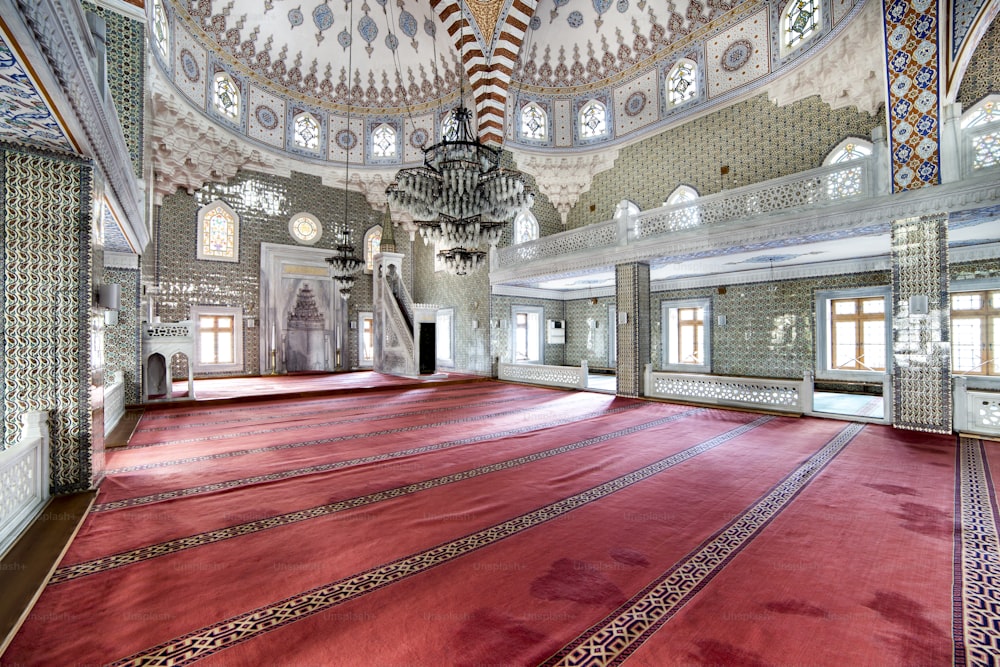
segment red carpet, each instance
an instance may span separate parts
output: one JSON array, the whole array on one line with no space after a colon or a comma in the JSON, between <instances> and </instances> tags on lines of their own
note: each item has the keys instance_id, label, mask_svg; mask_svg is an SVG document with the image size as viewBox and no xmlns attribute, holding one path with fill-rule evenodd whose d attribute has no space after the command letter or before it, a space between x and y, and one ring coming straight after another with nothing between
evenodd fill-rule
<instances>
[{"instance_id":1,"label":"red carpet","mask_svg":"<svg viewBox=\"0 0 1000 667\"><path fill-rule=\"evenodd\" d=\"M628 664L633 665L960 665L990 649L994 586L980 575L981 545L997 538L991 471L1000 457L974 440L957 449L955 439L829 420L771 417L489 382L307 400L279 400L226 410L185 406L144 418L130 448L109 453L110 475L93 511L26 624L2 659L3 664L440 665Z\"/></svg>"}]
</instances>

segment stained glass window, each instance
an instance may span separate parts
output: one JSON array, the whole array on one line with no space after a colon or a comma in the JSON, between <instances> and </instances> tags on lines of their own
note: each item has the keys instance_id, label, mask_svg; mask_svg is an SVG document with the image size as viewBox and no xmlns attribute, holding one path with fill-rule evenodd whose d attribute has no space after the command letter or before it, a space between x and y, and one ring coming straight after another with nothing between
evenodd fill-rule
<instances>
[{"instance_id":1,"label":"stained glass window","mask_svg":"<svg viewBox=\"0 0 1000 667\"><path fill-rule=\"evenodd\" d=\"M672 67L667 76L667 106L676 106L694 98L697 92L696 75L696 64L690 59L681 59Z\"/></svg>"},{"instance_id":2,"label":"stained glass window","mask_svg":"<svg viewBox=\"0 0 1000 667\"><path fill-rule=\"evenodd\" d=\"M220 201L216 201L201 209L198 216L198 259L226 261L238 261L239 223L238 218L233 210Z\"/></svg>"},{"instance_id":3,"label":"stained glass window","mask_svg":"<svg viewBox=\"0 0 1000 667\"><path fill-rule=\"evenodd\" d=\"M214 82L214 103L216 108L219 113L233 120L238 120L240 113L240 94L239 89L233 79L227 74L223 72L216 75Z\"/></svg>"},{"instance_id":4,"label":"stained glass window","mask_svg":"<svg viewBox=\"0 0 1000 667\"><path fill-rule=\"evenodd\" d=\"M373 157L380 158L384 158L395 157L397 152L396 143L396 132L394 128L387 124L381 124L374 129L372 133L372 141Z\"/></svg>"},{"instance_id":5,"label":"stained glass window","mask_svg":"<svg viewBox=\"0 0 1000 667\"><path fill-rule=\"evenodd\" d=\"M159 50L164 56L168 55L169 43L170 37L168 20L164 9L162 0L154 0L153 5L153 26L154 40Z\"/></svg>"},{"instance_id":6,"label":"stained glass window","mask_svg":"<svg viewBox=\"0 0 1000 667\"><path fill-rule=\"evenodd\" d=\"M600 102L596 100L589 100L581 109L579 113L580 131L581 138L593 138L605 136L608 131L606 107Z\"/></svg>"},{"instance_id":7,"label":"stained glass window","mask_svg":"<svg viewBox=\"0 0 1000 667\"><path fill-rule=\"evenodd\" d=\"M819 0L793 0L786 6L782 20L782 32L783 38L782 47L783 53L788 53L797 48L819 28L821 16Z\"/></svg>"},{"instance_id":8,"label":"stained glass window","mask_svg":"<svg viewBox=\"0 0 1000 667\"><path fill-rule=\"evenodd\" d=\"M443 140L453 141L457 140L459 133L459 122L453 113L449 112L449 113L442 122L441 134Z\"/></svg>"},{"instance_id":9,"label":"stained glass window","mask_svg":"<svg viewBox=\"0 0 1000 667\"><path fill-rule=\"evenodd\" d=\"M539 236L539 228L537 220L533 214L529 211L523 211L516 216L514 220L514 244L518 244L536 240Z\"/></svg>"},{"instance_id":10,"label":"stained glass window","mask_svg":"<svg viewBox=\"0 0 1000 667\"><path fill-rule=\"evenodd\" d=\"M304 112L297 115L294 119L293 125L294 133L294 142L296 146L314 151L319 149L320 131L320 124L312 114L307 112Z\"/></svg>"},{"instance_id":11,"label":"stained glass window","mask_svg":"<svg viewBox=\"0 0 1000 667\"><path fill-rule=\"evenodd\" d=\"M374 264L374 256L380 252L380 247L382 232L382 228L379 224L368 230L365 234L364 239L364 253L366 266L365 270L370 273L373 272Z\"/></svg>"},{"instance_id":12,"label":"stained glass window","mask_svg":"<svg viewBox=\"0 0 1000 667\"><path fill-rule=\"evenodd\" d=\"M547 138L547 113L537 104L532 102L525 105L521 111L521 134L524 138L541 140Z\"/></svg>"}]
</instances>

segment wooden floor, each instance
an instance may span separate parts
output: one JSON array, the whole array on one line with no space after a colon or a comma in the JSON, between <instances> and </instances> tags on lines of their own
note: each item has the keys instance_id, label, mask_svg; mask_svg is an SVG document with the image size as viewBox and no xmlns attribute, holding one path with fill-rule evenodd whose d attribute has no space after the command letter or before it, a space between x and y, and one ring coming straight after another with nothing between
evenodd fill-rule
<instances>
[{"instance_id":1,"label":"wooden floor","mask_svg":"<svg viewBox=\"0 0 1000 667\"><path fill-rule=\"evenodd\" d=\"M27 616L75 536L97 495L96 491L53 497L41 514L0 561L0 622L0 656Z\"/></svg>"}]
</instances>

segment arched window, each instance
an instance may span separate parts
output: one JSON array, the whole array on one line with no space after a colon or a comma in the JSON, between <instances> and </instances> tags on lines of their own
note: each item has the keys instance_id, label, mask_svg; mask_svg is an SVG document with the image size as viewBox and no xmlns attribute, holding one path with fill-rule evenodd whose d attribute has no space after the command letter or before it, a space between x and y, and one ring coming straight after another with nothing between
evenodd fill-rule
<instances>
[{"instance_id":1,"label":"arched window","mask_svg":"<svg viewBox=\"0 0 1000 667\"><path fill-rule=\"evenodd\" d=\"M294 143L297 147L306 149L311 151L315 151L319 149L320 137L320 125L318 120L311 113L303 112L295 116L293 123L293 139Z\"/></svg>"},{"instance_id":2,"label":"arched window","mask_svg":"<svg viewBox=\"0 0 1000 667\"><path fill-rule=\"evenodd\" d=\"M546 112L536 102L531 102L522 107L521 112L521 117L520 130L522 137L528 139L543 140L547 138L547 126L548 120Z\"/></svg>"},{"instance_id":3,"label":"arched window","mask_svg":"<svg viewBox=\"0 0 1000 667\"><path fill-rule=\"evenodd\" d=\"M664 203L664 206L687 204L695 202L700 197L696 189L686 185L679 185L668 197ZM695 206L689 206L680 208L675 211L675 224L676 228L685 228L697 225L700 221L700 214L699 209Z\"/></svg>"},{"instance_id":4,"label":"arched window","mask_svg":"<svg viewBox=\"0 0 1000 667\"><path fill-rule=\"evenodd\" d=\"M523 211L515 217L513 226L514 244L518 244L536 240L539 236L539 228L537 220L533 214L529 211Z\"/></svg>"},{"instance_id":5,"label":"arched window","mask_svg":"<svg viewBox=\"0 0 1000 667\"><path fill-rule=\"evenodd\" d=\"M826 176L826 184L827 198L835 200L860 195L863 190L863 171L861 165L850 166L846 166ZM824 161L824 165L844 164L869 157L872 152L872 144L864 140L855 138L849 138L843 141L828 154Z\"/></svg>"},{"instance_id":6,"label":"arched window","mask_svg":"<svg viewBox=\"0 0 1000 667\"><path fill-rule=\"evenodd\" d=\"M824 165L835 164L868 157L872 152L872 144L866 141L853 138L849 138L841 143L828 154L824 161Z\"/></svg>"},{"instance_id":7,"label":"arched window","mask_svg":"<svg viewBox=\"0 0 1000 667\"><path fill-rule=\"evenodd\" d=\"M289 223L289 231L292 237L298 242L305 245L313 245L322 237L322 226L319 220L311 214L303 212L291 217Z\"/></svg>"},{"instance_id":8,"label":"arched window","mask_svg":"<svg viewBox=\"0 0 1000 667\"><path fill-rule=\"evenodd\" d=\"M388 158L395 157L397 153L396 140L396 132L394 128L384 123L377 126L372 133L372 143L373 157L378 158Z\"/></svg>"},{"instance_id":9,"label":"arched window","mask_svg":"<svg viewBox=\"0 0 1000 667\"><path fill-rule=\"evenodd\" d=\"M799 47L818 30L821 24L821 5L820 0L792 0L785 6L781 21L781 55L786 55Z\"/></svg>"},{"instance_id":10,"label":"arched window","mask_svg":"<svg viewBox=\"0 0 1000 667\"><path fill-rule=\"evenodd\" d=\"M232 77L223 71L215 75L213 90L213 97L216 110L221 114L234 121L239 119L240 113L240 94L239 89Z\"/></svg>"},{"instance_id":11,"label":"arched window","mask_svg":"<svg viewBox=\"0 0 1000 667\"><path fill-rule=\"evenodd\" d=\"M443 140L454 141L458 139L459 131L459 123L453 112L449 112L442 122L441 135Z\"/></svg>"},{"instance_id":12,"label":"arched window","mask_svg":"<svg viewBox=\"0 0 1000 667\"><path fill-rule=\"evenodd\" d=\"M678 61L669 71L666 78L667 88L667 107L677 106L695 97L697 93L697 85L696 81L697 67L695 62L686 58Z\"/></svg>"},{"instance_id":13,"label":"arched window","mask_svg":"<svg viewBox=\"0 0 1000 667\"><path fill-rule=\"evenodd\" d=\"M608 125L607 110L604 104L596 100L590 100L583 105L580 110L579 115L580 134L581 138L595 138L607 135L608 131Z\"/></svg>"},{"instance_id":14,"label":"arched window","mask_svg":"<svg viewBox=\"0 0 1000 667\"><path fill-rule=\"evenodd\" d=\"M153 5L153 33L154 41L162 55L168 55L169 44L170 36L169 25L163 5L163 0L154 0Z\"/></svg>"},{"instance_id":15,"label":"arched window","mask_svg":"<svg viewBox=\"0 0 1000 667\"><path fill-rule=\"evenodd\" d=\"M204 260L226 261L235 262L239 260L239 219L237 215L230 207L219 199L199 209L197 231L198 237L197 258Z\"/></svg>"},{"instance_id":16,"label":"arched window","mask_svg":"<svg viewBox=\"0 0 1000 667\"><path fill-rule=\"evenodd\" d=\"M372 273L374 269L374 256L380 252L380 244L383 231L381 225L376 225L368 229L365 234L363 241L365 265L365 272Z\"/></svg>"},{"instance_id":17,"label":"arched window","mask_svg":"<svg viewBox=\"0 0 1000 667\"><path fill-rule=\"evenodd\" d=\"M967 144L971 149L971 156L967 160L966 164L974 170L1000 165L1000 95L991 95L963 115L961 125L967 137Z\"/></svg>"}]
</instances>

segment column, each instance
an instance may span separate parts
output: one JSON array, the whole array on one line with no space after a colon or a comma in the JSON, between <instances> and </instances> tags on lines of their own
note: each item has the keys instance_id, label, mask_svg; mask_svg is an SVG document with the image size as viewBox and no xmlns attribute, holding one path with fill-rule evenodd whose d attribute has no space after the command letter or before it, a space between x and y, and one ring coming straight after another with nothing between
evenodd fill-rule
<instances>
[{"instance_id":1,"label":"column","mask_svg":"<svg viewBox=\"0 0 1000 667\"><path fill-rule=\"evenodd\" d=\"M952 404L950 354L950 306L948 293L947 214L939 214L892 221L891 238L893 359L893 425L898 428L945 433L952 432Z\"/></svg>"},{"instance_id":2,"label":"column","mask_svg":"<svg viewBox=\"0 0 1000 667\"><path fill-rule=\"evenodd\" d=\"M629 397L640 397L643 393L644 366L650 362L650 269L649 264L637 262L616 265L617 343L617 395Z\"/></svg>"}]
</instances>

